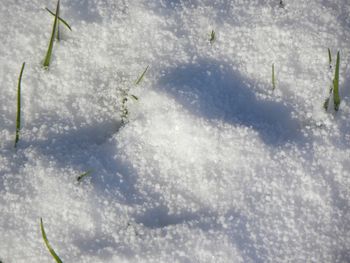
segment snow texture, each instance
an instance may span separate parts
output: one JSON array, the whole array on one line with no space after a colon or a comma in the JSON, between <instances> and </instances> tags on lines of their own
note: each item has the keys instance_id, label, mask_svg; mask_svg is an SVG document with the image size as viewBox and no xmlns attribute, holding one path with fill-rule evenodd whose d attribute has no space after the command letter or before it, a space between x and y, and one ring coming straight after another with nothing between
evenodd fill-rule
<instances>
[{"instance_id":1,"label":"snow texture","mask_svg":"<svg viewBox=\"0 0 350 263\"><path fill-rule=\"evenodd\" d=\"M63 40L55 43L51 67L47 71L41 67L47 48L54 18L44 8L55 10L56 2L52 0L0 0L0 222L0 260L4 263L54 262L41 237L40 220L42 216L49 242L64 262L346 262L350 262L350 7L349 0L283 0L284 6L271 0L62 0L60 14L72 27L72 33L60 24ZM338 49L341 55L340 70L340 92L342 100L339 112L325 112L322 106L334 74L334 62ZM14 149L17 85L18 76L23 60L26 64L22 81L22 127L18 146ZM128 122L122 126L120 113L125 94L138 96L139 100L127 99ZM276 89L272 91L271 66L274 62L276 75ZM148 64L149 69L139 86L134 83ZM327 47L333 52L333 68L329 69ZM93 171L78 183L76 177L89 170ZM212 29L216 34L215 42L208 42Z\"/></svg>"}]
</instances>

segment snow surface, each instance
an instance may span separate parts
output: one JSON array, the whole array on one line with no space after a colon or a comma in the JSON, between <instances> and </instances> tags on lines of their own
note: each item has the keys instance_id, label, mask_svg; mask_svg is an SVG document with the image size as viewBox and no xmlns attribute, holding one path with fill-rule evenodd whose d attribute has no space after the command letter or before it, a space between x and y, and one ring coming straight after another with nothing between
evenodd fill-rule
<instances>
[{"instance_id":1,"label":"snow surface","mask_svg":"<svg viewBox=\"0 0 350 263\"><path fill-rule=\"evenodd\" d=\"M57 2L45 0L1 0L0 6L0 258L4 263L19 262L54 262L42 240L39 223L42 216L49 241L63 262L350 262L350 5L349 0L284 0L285 7L280 9L278 0L65 0L61 1L61 16L71 24L73 31L68 31L61 25L63 40L54 46L52 64L48 72L41 67L52 28L53 18L44 8L54 9ZM322 106L335 69L329 70L327 48L332 49L333 59L339 49L341 54L340 89L342 100L339 112L324 112ZM27 63L22 80L22 129L18 147L14 149L17 80L23 60ZM139 101L128 100L129 122L122 127L120 116L124 92L139 96ZM277 88L272 93L271 64L275 64ZM148 64L150 68L139 87L134 82ZM91 169L93 173L77 183L77 176ZM211 45L208 40L212 29L216 31L216 41Z\"/></svg>"}]
</instances>

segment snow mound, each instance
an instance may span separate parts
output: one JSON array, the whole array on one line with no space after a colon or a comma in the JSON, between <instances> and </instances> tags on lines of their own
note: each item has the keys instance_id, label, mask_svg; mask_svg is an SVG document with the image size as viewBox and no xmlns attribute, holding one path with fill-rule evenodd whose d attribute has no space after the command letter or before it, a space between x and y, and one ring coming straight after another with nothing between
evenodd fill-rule
<instances>
[{"instance_id":1,"label":"snow mound","mask_svg":"<svg viewBox=\"0 0 350 263\"><path fill-rule=\"evenodd\" d=\"M281 8L278 1L178 0L149 1L121 0L61 1L61 16L71 24L73 31L68 31L61 24L62 40L55 43L50 70L44 70L41 65L49 40L53 17L44 8L55 9L55 1L18 1L3 0L0 5L0 82L2 87L0 98L0 259L3 263L20 262L54 262L41 238L40 221L42 217L49 242L64 262L350 262L350 113L349 78L350 5L347 0L321 1L285 1ZM334 58L337 51L341 52L340 89L342 101L339 112L325 112L322 106L334 73L334 68L329 70L327 48L331 50ZM26 62L22 83L22 127L18 147L14 148L17 84L20 64ZM120 112L125 105L128 111L128 122L123 125ZM276 70L276 90L272 91L271 64ZM148 64L149 69L139 86L135 81ZM214 29L216 40L209 44L210 33ZM77 177L87 171L91 172L78 183ZM125 94L137 96L138 100L129 97L123 106Z\"/></svg>"}]
</instances>

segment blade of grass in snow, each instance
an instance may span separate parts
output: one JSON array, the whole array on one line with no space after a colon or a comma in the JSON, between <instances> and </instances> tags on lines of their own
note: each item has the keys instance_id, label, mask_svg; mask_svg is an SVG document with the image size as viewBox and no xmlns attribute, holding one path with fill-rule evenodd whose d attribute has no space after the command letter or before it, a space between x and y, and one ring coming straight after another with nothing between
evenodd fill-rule
<instances>
[{"instance_id":1,"label":"blade of grass in snow","mask_svg":"<svg viewBox=\"0 0 350 263\"><path fill-rule=\"evenodd\" d=\"M135 83L137 85L141 82L149 67L148 65L141 75L137 80Z\"/></svg>"},{"instance_id":2,"label":"blade of grass in snow","mask_svg":"<svg viewBox=\"0 0 350 263\"><path fill-rule=\"evenodd\" d=\"M58 16L58 20L64 24L70 31L72 31L71 27L63 18L59 17ZM55 13L50 10L51 9L45 8L51 15L55 16Z\"/></svg>"},{"instance_id":3,"label":"blade of grass in snow","mask_svg":"<svg viewBox=\"0 0 350 263\"><path fill-rule=\"evenodd\" d=\"M324 109L327 111L329 107L329 103L333 92L333 88L334 84L333 84L331 85L330 86L328 96L325 100L324 104L323 105ZM332 67L332 58L330 49L328 47L328 51L329 65L330 70Z\"/></svg>"},{"instance_id":4,"label":"blade of grass in snow","mask_svg":"<svg viewBox=\"0 0 350 263\"><path fill-rule=\"evenodd\" d=\"M50 253L57 263L63 263L61 259L59 257L55 252L49 243L49 242L46 235L43 224L43 221L41 217L40 221L40 225L42 236L46 246L48 249Z\"/></svg>"},{"instance_id":5,"label":"blade of grass in snow","mask_svg":"<svg viewBox=\"0 0 350 263\"><path fill-rule=\"evenodd\" d=\"M216 38L215 32L213 29L211 32L210 39L209 40L211 44L213 44Z\"/></svg>"},{"instance_id":6,"label":"blade of grass in snow","mask_svg":"<svg viewBox=\"0 0 350 263\"><path fill-rule=\"evenodd\" d=\"M129 112L127 105L128 99L130 97L137 101L138 99L138 97L134 95L130 94L129 95L129 90L123 90L122 95L122 102L120 111L121 121L122 125L124 125L128 122L128 118ZM143 72L137 80L136 79L135 85L138 85L143 79L149 67L148 65Z\"/></svg>"},{"instance_id":7,"label":"blade of grass in snow","mask_svg":"<svg viewBox=\"0 0 350 263\"><path fill-rule=\"evenodd\" d=\"M54 38L57 27L57 23L59 11L60 0L58 0L57 3L56 12L53 26L50 40L49 45L44 61L43 66L46 68L48 68L50 64L52 54Z\"/></svg>"},{"instance_id":8,"label":"blade of grass in snow","mask_svg":"<svg viewBox=\"0 0 350 263\"><path fill-rule=\"evenodd\" d=\"M272 64L272 83L273 89L274 91L276 87L275 80L275 73L274 64Z\"/></svg>"},{"instance_id":9,"label":"blade of grass in snow","mask_svg":"<svg viewBox=\"0 0 350 263\"><path fill-rule=\"evenodd\" d=\"M338 50L337 55L336 66L334 79L333 82L333 90L334 108L336 112L337 110L338 112L340 103L339 88L339 70L340 58L340 54Z\"/></svg>"},{"instance_id":10,"label":"blade of grass in snow","mask_svg":"<svg viewBox=\"0 0 350 263\"><path fill-rule=\"evenodd\" d=\"M328 47L328 53L329 63L329 67L332 68L332 64L331 66L332 63L332 60L331 53L330 49Z\"/></svg>"},{"instance_id":11,"label":"blade of grass in snow","mask_svg":"<svg viewBox=\"0 0 350 263\"><path fill-rule=\"evenodd\" d=\"M60 41L60 27L59 18L58 20L60 13L59 15L60 11L59 6L56 11L57 15L57 20L58 18L57 24L57 28L56 37L57 41Z\"/></svg>"},{"instance_id":12,"label":"blade of grass in snow","mask_svg":"<svg viewBox=\"0 0 350 263\"><path fill-rule=\"evenodd\" d=\"M133 99L137 101L138 99L138 97L134 95L130 95Z\"/></svg>"},{"instance_id":13,"label":"blade of grass in snow","mask_svg":"<svg viewBox=\"0 0 350 263\"><path fill-rule=\"evenodd\" d=\"M15 143L14 147L16 148L17 144L19 140L19 136L21 125L20 121L21 119L21 82L24 69L25 65L25 62L23 62L19 77L18 81L17 96L17 109L16 126L16 132Z\"/></svg>"},{"instance_id":14,"label":"blade of grass in snow","mask_svg":"<svg viewBox=\"0 0 350 263\"><path fill-rule=\"evenodd\" d=\"M92 175L90 174L94 171L92 170L88 170L87 172L83 173L77 177L77 181L79 182L85 177L89 175Z\"/></svg>"}]
</instances>

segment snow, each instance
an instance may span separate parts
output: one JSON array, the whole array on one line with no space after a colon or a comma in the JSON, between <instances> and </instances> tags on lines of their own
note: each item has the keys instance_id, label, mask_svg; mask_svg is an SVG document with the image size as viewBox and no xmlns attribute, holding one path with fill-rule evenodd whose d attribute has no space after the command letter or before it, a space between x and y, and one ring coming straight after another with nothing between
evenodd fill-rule
<instances>
[{"instance_id":1,"label":"snow","mask_svg":"<svg viewBox=\"0 0 350 263\"><path fill-rule=\"evenodd\" d=\"M285 8L279 8L279 1L257 0L188 0L141 1L137 0L62 0L60 15L74 28L71 33L61 24L62 40L54 45L52 63L48 71L41 66L47 47L54 18L44 10L46 6L54 11L57 2L45 0L19 1L2 0L0 6L0 216L0 259L3 263L20 262L54 262L41 237L40 222L42 217L49 241L63 262L350 262L350 70L349 66L350 54L350 4L348 0L296 1L284 0ZM340 72L340 91L342 100L339 112L325 112L322 106L335 70L329 69L327 48L331 49L334 62L338 49L341 55ZM22 127L18 147L14 149L17 81L22 61L26 62L22 82ZM135 94L139 100L128 99L129 122L122 126L120 114L123 93ZM274 62L276 75L276 90L272 91L271 66ZM139 86L134 83L147 65L151 66ZM78 183L76 177L89 170L93 172ZM210 30L215 30L216 41L209 44Z\"/></svg>"}]
</instances>

